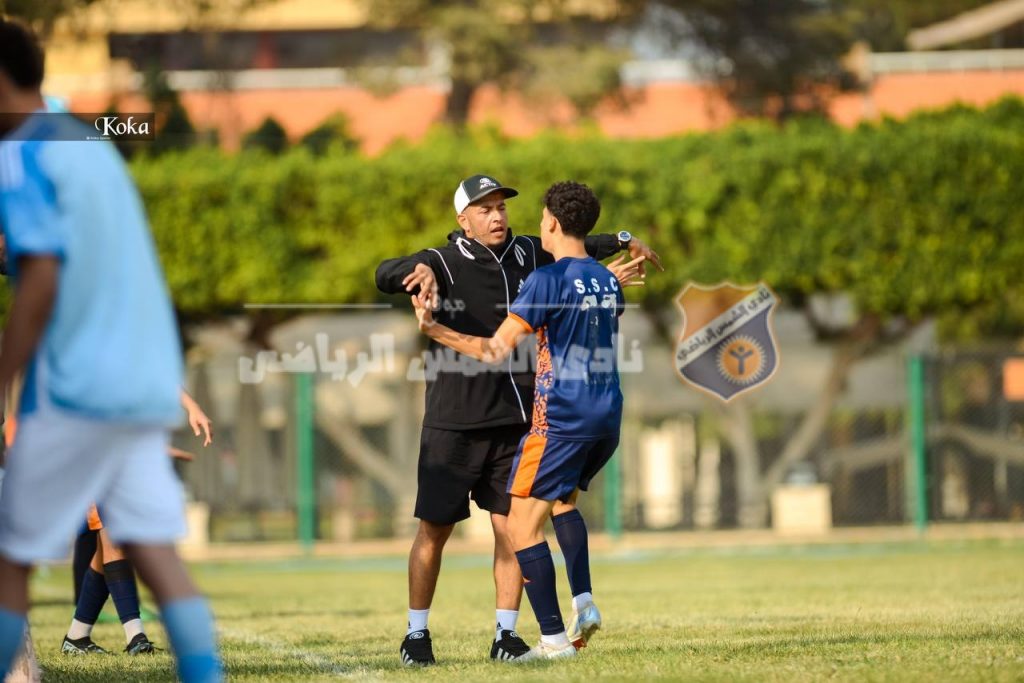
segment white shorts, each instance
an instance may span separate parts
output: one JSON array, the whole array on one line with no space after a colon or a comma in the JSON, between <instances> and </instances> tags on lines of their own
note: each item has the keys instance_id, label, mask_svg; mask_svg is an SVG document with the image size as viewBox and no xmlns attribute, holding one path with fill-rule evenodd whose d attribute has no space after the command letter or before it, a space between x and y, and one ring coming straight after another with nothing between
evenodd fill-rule
<instances>
[{"instance_id":1,"label":"white shorts","mask_svg":"<svg viewBox=\"0 0 1024 683\"><path fill-rule=\"evenodd\" d=\"M49 407L20 420L14 446L8 451L5 476L0 497L0 554L21 565L67 557L70 541L81 526L93 501L99 506L105 528L115 543L168 544L185 535L183 491L168 455L169 432L162 428L89 420Z\"/></svg>"}]
</instances>

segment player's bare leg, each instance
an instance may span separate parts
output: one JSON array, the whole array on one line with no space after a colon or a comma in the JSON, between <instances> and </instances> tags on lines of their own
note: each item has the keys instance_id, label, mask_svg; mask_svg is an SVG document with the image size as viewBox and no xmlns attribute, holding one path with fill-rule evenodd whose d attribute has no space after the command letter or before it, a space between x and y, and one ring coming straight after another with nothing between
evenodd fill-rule
<instances>
[{"instance_id":1,"label":"player's bare leg","mask_svg":"<svg viewBox=\"0 0 1024 683\"><path fill-rule=\"evenodd\" d=\"M161 617L178 661L181 680L214 683L223 680L220 661L216 649L216 640L212 616L208 606L189 576L184 565L173 545L127 544L122 548L144 584L150 589L160 605Z\"/></svg>"},{"instance_id":2,"label":"player's bare leg","mask_svg":"<svg viewBox=\"0 0 1024 683\"><path fill-rule=\"evenodd\" d=\"M0 608L21 614L27 614L28 608L28 582L32 567L14 563L4 557L0 557Z\"/></svg>"},{"instance_id":3,"label":"player's bare leg","mask_svg":"<svg viewBox=\"0 0 1024 683\"><path fill-rule=\"evenodd\" d=\"M451 535L455 525L438 525L421 519L410 553L408 569L409 573L409 606L411 610L428 610L431 605L438 579L444 546Z\"/></svg>"},{"instance_id":4,"label":"player's bare leg","mask_svg":"<svg viewBox=\"0 0 1024 683\"><path fill-rule=\"evenodd\" d=\"M428 618L439 575L443 549L453 530L455 525L441 525L421 520L411 549L408 563L409 605L407 634L400 649L403 664L410 666L421 666L435 663L428 627Z\"/></svg>"},{"instance_id":5,"label":"player's bare leg","mask_svg":"<svg viewBox=\"0 0 1024 683\"><path fill-rule=\"evenodd\" d=\"M15 658L21 651L27 628L28 594L28 582L32 567L14 563L0 556L0 681L13 667Z\"/></svg>"},{"instance_id":6,"label":"player's bare leg","mask_svg":"<svg viewBox=\"0 0 1024 683\"><path fill-rule=\"evenodd\" d=\"M543 528L552 510L553 502L530 497L524 497L513 495L509 517L509 533L525 582L526 591L541 630L541 643L516 662L567 657L575 655L576 651L567 637L558 604L554 565L549 546L544 537Z\"/></svg>"},{"instance_id":7,"label":"player's bare leg","mask_svg":"<svg viewBox=\"0 0 1024 683\"><path fill-rule=\"evenodd\" d=\"M508 531L508 515L491 514L492 527L495 539L494 560L494 577L496 592L496 608L500 610L519 610L521 603L523 587L522 575Z\"/></svg>"},{"instance_id":8,"label":"player's bare leg","mask_svg":"<svg viewBox=\"0 0 1024 683\"><path fill-rule=\"evenodd\" d=\"M154 596L161 605L171 601L200 596L199 592L189 576L173 545L154 545L130 544L123 547L125 554L133 564L144 584L152 591Z\"/></svg>"},{"instance_id":9,"label":"player's bare leg","mask_svg":"<svg viewBox=\"0 0 1024 683\"><path fill-rule=\"evenodd\" d=\"M491 519L495 542L493 567L496 593L496 631L490 654L491 660L511 662L528 653L530 649L516 631L523 588L523 578L508 531L508 516L492 513Z\"/></svg>"},{"instance_id":10,"label":"player's bare leg","mask_svg":"<svg viewBox=\"0 0 1024 683\"><path fill-rule=\"evenodd\" d=\"M566 633L575 647L580 648L585 647L593 634L601 628L601 616L593 600L589 562L589 545L587 527L575 504L580 491L576 489L567 502L556 501L553 506L551 515L558 541L565 559L567 572L573 597L573 614Z\"/></svg>"}]
</instances>

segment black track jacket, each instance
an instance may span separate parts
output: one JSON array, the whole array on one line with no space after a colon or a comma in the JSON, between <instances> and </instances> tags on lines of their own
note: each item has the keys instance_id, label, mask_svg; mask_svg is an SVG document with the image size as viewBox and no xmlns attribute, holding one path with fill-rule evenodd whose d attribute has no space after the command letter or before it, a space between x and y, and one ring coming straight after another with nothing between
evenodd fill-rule
<instances>
[{"instance_id":1,"label":"black track jacket","mask_svg":"<svg viewBox=\"0 0 1024 683\"><path fill-rule=\"evenodd\" d=\"M528 275L537 268L554 262L553 256L542 249L540 239L532 236L515 236L510 230L505 244L493 250L466 236L461 229L449 234L448 244L439 248L426 249L412 255L383 261L377 268L375 278L378 289L387 294L405 294L402 281L420 263L428 265L435 274L442 305L434 314L436 320L458 332L483 337L491 337L507 316L508 309ZM424 427L459 431L517 424L530 425L534 386L534 367L522 362L525 344L511 357L499 365L486 365L452 351L431 340L426 365L426 403ZM618 240L614 235L593 235L586 239L587 253L602 261L620 250Z\"/></svg>"}]
</instances>

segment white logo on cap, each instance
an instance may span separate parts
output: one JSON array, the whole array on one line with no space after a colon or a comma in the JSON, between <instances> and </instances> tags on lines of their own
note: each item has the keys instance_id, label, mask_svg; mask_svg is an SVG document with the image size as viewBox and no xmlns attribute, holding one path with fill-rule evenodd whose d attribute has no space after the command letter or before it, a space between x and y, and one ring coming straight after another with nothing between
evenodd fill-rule
<instances>
[{"instance_id":1,"label":"white logo on cap","mask_svg":"<svg viewBox=\"0 0 1024 683\"><path fill-rule=\"evenodd\" d=\"M479 185L480 189L488 187L496 187L499 185L495 181L489 178L484 177L480 180Z\"/></svg>"}]
</instances>

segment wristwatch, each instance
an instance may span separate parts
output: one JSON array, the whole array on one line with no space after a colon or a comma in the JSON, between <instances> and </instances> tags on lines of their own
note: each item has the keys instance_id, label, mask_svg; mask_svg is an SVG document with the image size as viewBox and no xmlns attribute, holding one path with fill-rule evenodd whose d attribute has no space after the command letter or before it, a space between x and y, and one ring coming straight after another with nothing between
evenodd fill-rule
<instances>
[{"instance_id":1,"label":"wristwatch","mask_svg":"<svg viewBox=\"0 0 1024 683\"><path fill-rule=\"evenodd\" d=\"M616 238L617 236L618 246L620 251L628 250L630 246L632 239L631 233L625 230L617 232Z\"/></svg>"}]
</instances>

